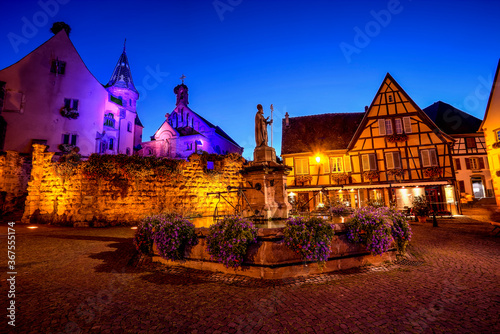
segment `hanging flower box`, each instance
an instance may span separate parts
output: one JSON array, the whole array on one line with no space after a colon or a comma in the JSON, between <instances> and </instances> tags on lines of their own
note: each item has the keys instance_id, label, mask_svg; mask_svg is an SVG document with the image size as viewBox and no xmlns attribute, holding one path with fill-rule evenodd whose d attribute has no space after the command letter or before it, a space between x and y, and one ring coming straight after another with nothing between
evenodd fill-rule
<instances>
[{"instance_id":1,"label":"hanging flower box","mask_svg":"<svg viewBox=\"0 0 500 334\"><path fill-rule=\"evenodd\" d=\"M492 148L500 148L500 142L494 142L496 143L492 144Z\"/></svg>"},{"instance_id":2,"label":"hanging flower box","mask_svg":"<svg viewBox=\"0 0 500 334\"><path fill-rule=\"evenodd\" d=\"M312 180L312 176L308 175L298 175L296 178L296 182L300 184L300 185L304 185L306 182L310 182Z\"/></svg>"},{"instance_id":3,"label":"hanging flower box","mask_svg":"<svg viewBox=\"0 0 500 334\"><path fill-rule=\"evenodd\" d=\"M67 152L75 151L77 154L80 150L78 146L76 146L68 144L60 144L58 147L58 149L64 153L69 153Z\"/></svg>"},{"instance_id":4,"label":"hanging flower box","mask_svg":"<svg viewBox=\"0 0 500 334\"><path fill-rule=\"evenodd\" d=\"M404 142L408 141L409 138L407 134L392 134L394 135L390 135L386 136L386 140L391 143Z\"/></svg>"},{"instance_id":5,"label":"hanging flower box","mask_svg":"<svg viewBox=\"0 0 500 334\"><path fill-rule=\"evenodd\" d=\"M440 176L441 170L439 167L435 166L436 167L429 167L425 169L424 170L424 176L427 177L431 178L435 178Z\"/></svg>"},{"instance_id":6,"label":"hanging flower box","mask_svg":"<svg viewBox=\"0 0 500 334\"><path fill-rule=\"evenodd\" d=\"M63 107L60 112L62 116L67 118L70 119L76 119L80 116L79 115L78 111L74 110L64 107Z\"/></svg>"},{"instance_id":7,"label":"hanging flower box","mask_svg":"<svg viewBox=\"0 0 500 334\"><path fill-rule=\"evenodd\" d=\"M349 176L349 174L345 173L333 173L332 176L332 180L333 180L339 184L344 181L348 180Z\"/></svg>"},{"instance_id":8,"label":"hanging flower box","mask_svg":"<svg viewBox=\"0 0 500 334\"><path fill-rule=\"evenodd\" d=\"M500 170L496 171L496 176L499 176L500 178Z\"/></svg>"},{"instance_id":9,"label":"hanging flower box","mask_svg":"<svg viewBox=\"0 0 500 334\"><path fill-rule=\"evenodd\" d=\"M391 175L395 177L396 178L401 178L404 174L404 170L402 169L391 169L387 171L388 175Z\"/></svg>"},{"instance_id":10,"label":"hanging flower box","mask_svg":"<svg viewBox=\"0 0 500 334\"><path fill-rule=\"evenodd\" d=\"M371 182L373 179L377 179L379 176L379 172L377 171L371 170L373 171L365 171L363 174L363 176Z\"/></svg>"}]
</instances>

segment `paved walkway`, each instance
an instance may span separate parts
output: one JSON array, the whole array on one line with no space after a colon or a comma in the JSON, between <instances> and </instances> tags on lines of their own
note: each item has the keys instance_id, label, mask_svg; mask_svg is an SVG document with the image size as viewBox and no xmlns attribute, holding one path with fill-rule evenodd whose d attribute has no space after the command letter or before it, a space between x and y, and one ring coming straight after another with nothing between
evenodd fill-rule
<instances>
[{"instance_id":1,"label":"paved walkway","mask_svg":"<svg viewBox=\"0 0 500 334\"><path fill-rule=\"evenodd\" d=\"M2 316L1 332L5 330L15 333L307 333L500 333L500 237L492 237L490 224L467 217L451 219L439 219L439 227L432 227L431 223L413 226L414 238L408 258L399 263L377 268L366 267L359 270L314 276L310 278L281 281L268 281L137 262L131 240L134 231L124 227L95 229L40 226L34 231L16 223L16 330L7 325L6 314ZM2 302L1 312L6 312L6 242L7 225L3 223L0 227L1 253ZM468 212L474 217L486 217L478 209Z\"/></svg>"}]
</instances>

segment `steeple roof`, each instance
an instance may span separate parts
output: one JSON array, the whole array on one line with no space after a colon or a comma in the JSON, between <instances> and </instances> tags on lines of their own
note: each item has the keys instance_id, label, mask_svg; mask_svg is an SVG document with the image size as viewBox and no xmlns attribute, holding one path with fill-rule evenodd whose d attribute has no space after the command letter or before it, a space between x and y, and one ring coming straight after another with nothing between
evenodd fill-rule
<instances>
[{"instance_id":1,"label":"steeple roof","mask_svg":"<svg viewBox=\"0 0 500 334\"><path fill-rule=\"evenodd\" d=\"M122 88L127 88L137 93L138 93L134 85L129 64L125 49L125 44L123 51L116 65L112 75L109 81L105 87L113 87L111 86Z\"/></svg>"}]
</instances>

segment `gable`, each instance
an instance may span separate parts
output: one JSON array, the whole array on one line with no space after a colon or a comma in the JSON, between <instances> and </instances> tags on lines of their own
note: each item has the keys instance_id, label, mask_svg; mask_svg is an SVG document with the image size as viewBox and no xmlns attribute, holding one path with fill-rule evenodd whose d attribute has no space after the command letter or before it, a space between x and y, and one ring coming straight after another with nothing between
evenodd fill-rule
<instances>
[{"instance_id":1,"label":"gable","mask_svg":"<svg viewBox=\"0 0 500 334\"><path fill-rule=\"evenodd\" d=\"M484 118L480 128L481 131L494 130L493 128L497 128L500 120L499 113L500 115L500 59L499 59L495 76L492 86ZM487 129L488 126L494 127Z\"/></svg>"}]
</instances>

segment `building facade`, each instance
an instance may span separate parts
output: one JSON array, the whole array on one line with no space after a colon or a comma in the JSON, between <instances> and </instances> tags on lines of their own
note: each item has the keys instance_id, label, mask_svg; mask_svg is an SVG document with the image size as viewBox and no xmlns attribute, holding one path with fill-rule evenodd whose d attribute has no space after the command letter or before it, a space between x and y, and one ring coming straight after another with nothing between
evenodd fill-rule
<instances>
[{"instance_id":1,"label":"building facade","mask_svg":"<svg viewBox=\"0 0 500 334\"><path fill-rule=\"evenodd\" d=\"M415 103L391 76L387 74L372 103L363 113L353 113L331 114L291 118L287 116L283 122L282 157L286 165L292 166L293 170L288 179L287 186L291 201L301 210L312 210L320 208L325 205L327 201L338 200L352 207L360 207L372 202L378 202L387 206L393 204L399 209L411 208L413 198L425 194L435 212L448 212L454 214L458 212L455 172L451 152L455 140L440 130L434 123Z\"/></svg>"},{"instance_id":2,"label":"building facade","mask_svg":"<svg viewBox=\"0 0 500 334\"><path fill-rule=\"evenodd\" d=\"M470 194L477 200L487 202L486 199L494 199L494 194L492 180L487 157L484 133L480 132L481 120L450 105L439 101L422 110L434 121L434 122L440 129L452 137L455 141L452 152L458 188L461 198L467 198Z\"/></svg>"},{"instance_id":3,"label":"building facade","mask_svg":"<svg viewBox=\"0 0 500 334\"><path fill-rule=\"evenodd\" d=\"M233 153L242 154L243 150L236 142L219 127L214 125L188 107L189 102L188 93L188 88L183 82L174 88L174 93L176 96L176 106L172 112L165 115L165 121L151 138L151 141L141 143L140 155L145 156L152 156L176 158L186 158L190 155L196 152L202 152L222 154Z\"/></svg>"},{"instance_id":4,"label":"building facade","mask_svg":"<svg viewBox=\"0 0 500 334\"><path fill-rule=\"evenodd\" d=\"M500 73L500 60L499 60L488 102L484 118L480 128L484 135L489 167L491 174L494 191L497 205L500 206Z\"/></svg>"},{"instance_id":5,"label":"building facade","mask_svg":"<svg viewBox=\"0 0 500 334\"><path fill-rule=\"evenodd\" d=\"M34 143L47 145L49 151L62 153L77 147L84 157L94 153L116 153L133 154L133 148L141 143L133 143L138 131L142 131L141 127L137 126L135 105L138 95L132 82L129 64L124 49L110 81L106 87L99 83L86 66L65 31L61 31L16 63L0 71L0 81L5 82L5 95L2 116L5 121L5 137L3 149L25 153L30 153Z\"/></svg>"}]
</instances>

